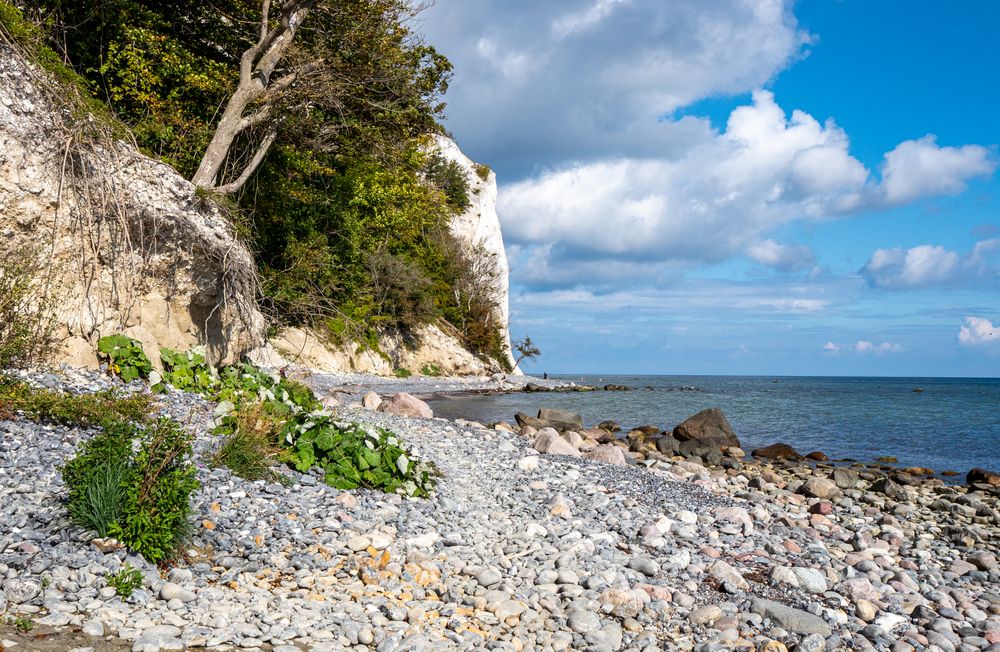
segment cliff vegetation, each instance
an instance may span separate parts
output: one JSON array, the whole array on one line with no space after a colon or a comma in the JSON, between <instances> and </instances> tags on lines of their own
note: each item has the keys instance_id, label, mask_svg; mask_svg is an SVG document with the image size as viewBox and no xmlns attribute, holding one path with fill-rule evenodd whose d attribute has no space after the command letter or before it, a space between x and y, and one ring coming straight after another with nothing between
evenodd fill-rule
<instances>
[{"instance_id":1,"label":"cliff vegetation","mask_svg":"<svg viewBox=\"0 0 1000 652\"><path fill-rule=\"evenodd\" d=\"M144 153L168 164L194 183L200 196L219 204L253 254L261 278L262 308L276 326L310 326L334 341L376 343L375 331L387 328L410 330L433 323L451 324L469 349L508 364L495 292L496 275L449 231L449 221L470 206L469 180L455 163L434 153L432 136L444 132L439 122L452 69L448 60L410 30L418 9L406 0L224 0L208 3L179 0L0 0L0 26L44 68L58 70L60 79L78 89L92 110L126 132Z\"/></svg>"}]
</instances>

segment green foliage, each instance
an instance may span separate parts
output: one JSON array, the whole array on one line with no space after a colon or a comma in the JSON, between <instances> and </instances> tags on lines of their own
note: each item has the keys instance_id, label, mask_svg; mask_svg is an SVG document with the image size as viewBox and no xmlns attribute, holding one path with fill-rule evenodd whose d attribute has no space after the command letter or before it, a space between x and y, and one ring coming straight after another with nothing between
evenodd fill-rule
<instances>
[{"instance_id":1,"label":"green foliage","mask_svg":"<svg viewBox=\"0 0 1000 652\"><path fill-rule=\"evenodd\" d=\"M70 394L44 389L35 389L25 383L10 380L0 377L0 412L22 411L28 419L49 421L60 424L88 427L96 426L108 420L115 420L141 424L146 420L151 409L149 396L141 394L124 394L111 389L90 394Z\"/></svg>"},{"instance_id":2,"label":"green foliage","mask_svg":"<svg viewBox=\"0 0 1000 652\"><path fill-rule=\"evenodd\" d=\"M541 352L537 346L535 346L530 337L526 336L521 340L514 342L512 346L513 350L517 355L514 366L519 365L521 361L534 359L541 355Z\"/></svg>"},{"instance_id":3,"label":"green foliage","mask_svg":"<svg viewBox=\"0 0 1000 652\"><path fill-rule=\"evenodd\" d=\"M468 274L447 225L453 215L469 206L468 181L459 165L427 152L428 134L442 132L438 122L452 69L449 61L409 31L415 4L405 0L353 0L321 3L296 34L294 46L278 64L274 79L296 70L301 78L277 98L273 113L279 136L259 169L228 210L254 252L263 280L264 308L276 322L286 325L329 326L331 339L362 341L373 328L396 327L407 329L443 319L457 328L472 350L496 356L499 329L488 310L479 309L461 279ZM191 176L212 134L221 108L235 88L240 55L255 42L260 0L223 0L211 3L140 0L66 2L62 0L21 0L30 18L43 27L56 59L69 61L83 77L89 94L106 103L116 117L131 128L140 147ZM258 136L251 131L237 138L224 174L230 175L251 155Z\"/></svg>"},{"instance_id":4,"label":"green foliage","mask_svg":"<svg viewBox=\"0 0 1000 652\"><path fill-rule=\"evenodd\" d=\"M442 370L438 365L434 364L425 364L421 369L421 374L426 376L437 377L442 375Z\"/></svg>"},{"instance_id":5,"label":"green foliage","mask_svg":"<svg viewBox=\"0 0 1000 652\"><path fill-rule=\"evenodd\" d=\"M434 153L429 158L424 168L424 177L443 192L447 203L454 211L460 213L468 209L471 205L469 197L469 185L462 166L455 161L446 159L441 153Z\"/></svg>"},{"instance_id":6,"label":"green foliage","mask_svg":"<svg viewBox=\"0 0 1000 652\"><path fill-rule=\"evenodd\" d=\"M291 463L302 473L316 464L325 470L328 482L344 489L348 485L425 496L433 485L431 466L416 459L406 452L396 437L383 431L369 436L372 450L379 449L377 461L370 453L359 457L353 453L358 445L367 446L358 433L366 432L364 426L335 424L307 385L273 374L268 374L249 364L216 369L205 361L204 356L194 352L183 353L167 350L160 353L165 369L163 380L152 389L166 392L168 383L178 389L196 392L221 404L214 433L223 437L223 443L211 459L211 463L228 467L237 475L250 479L280 479L270 466L274 458Z\"/></svg>"},{"instance_id":7,"label":"green foliage","mask_svg":"<svg viewBox=\"0 0 1000 652\"><path fill-rule=\"evenodd\" d=\"M39 358L49 349L51 342L52 320L49 309L51 301L47 299L39 280L42 275L37 262L37 251L31 249L15 248L8 250L4 247L0 252L0 369L14 364L25 365ZM0 20L7 9L0 2Z\"/></svg>"},{"instance_id":8,"label":"green foliage","mask_svg":"<svg viewBox=\"0 0 1000 652\"><path fill-rule=\"evenodd\" d=\"M270 412L266 403L259 402L241 405L232 415L227 416L216 430L217 434L227 433L222 445L209 461L216 466L224 466L230 469L238 476L251 480L262 480L281 481L282 477L271 468L272 464L277 456L278 448L273 440L281 426Z\"/></svg>"},{"instance_id":9,"label":"green foliage","mask_svg":"<svg viewBox=\"0 0 1000 652\"><path fill-rule=\"evenodd\" d=\"M335 422L328 415L308 415L309 422L295 425L300 429L291 449L283 455L300 471L305 471L314 466L324 469L326 482L339 489L369 488L392 493L401 492L407 495L427 497L433 487L435 471L432 465L412 459L402 447L401 442L390 431L361 424L347 424Z\"/></svg>"},{"instance_id":10,"label":"green foliage","mask_svg":"<svg viewBox=\"0 0 1000 652\"><path fill-rule=\"evenodd\" d=\"M28 616L8 616L6 619L6 623L18 629L22 633L26 634L34 629L34 623Z\"/></svg>"},{"instance_id":11,"label":"green foliage","mask_svg":"<svg viewBox=\"0 0 1000 652\"><path fill-rule=\"evenodd\" d=\"M407 378L412 376L412 372L406 368L398 368L393 371L396 378Z\"/></svg>"},{"instance_id":12,"label":"green foliage","mask_svg":"<svg viewBox=\"0 0 1000 652\"><path fill-rule=\"evenodd\" d=\"M106 575L106 580L109 586L113 587L117 595L125 599L130 597L134 591L142 587L143 581L143 574L138 570L126 562L118 573L112 574L110 573Z\"/></svg>"},{"instance_id":13,"label":"green foliage","mask_svg":"<svg viewBox=\"0 0 1000 652\"><path fill-rule=\"evenodd\" d=\"M474 168L478 177L483 181L487 180L492 169L488 165L482 164L475 164Z\"/></svg>"},{"instance_id":14,"label":"green foliage","mask_svg":"<svg viewBox=\"0 0 1000 652\"><path fill-rule=\"evenodd\" d=\"M109 537L113 527L121 520L125 504L127 475L124 464L119 460L102 462L91 469L87 469L88 477L78 484L79 489L73 491L67 507L71 520L78 525L94 532L100 537Z\"/></svg>"},{"instance_id":15,"label":"green foliage","mask_svg":"<svg viewBox=\"0 0 1000 652\"><path fill-rule=\"evenodd\" d=\"M69 490L68 511L76 524L101 534L117 538L132 550L157 563L173 557L189 527L187 520L190 510L189 496L198 486L195 469L190 463L192 437L180 425L165 417L141 428L121 421L106 421L99 433L86 442L78 452L62 469L63 479ZM120 493L106 487L117 479ZM93 519L96 505L100 507L100 520ZM94 496L101 496L101 502L95 501Z\"/></svg>"},{"instance_id":16,"label":"green foliage","mask_svg":"<svg viewBox=\"0 0 1000 652\"><path fill-rule=\"evenodd\" d=\"M100 357L108 361L109 365L109 371L126 382L142 378L148 378L152 369L152 365L138 341L121 334L116 334L102 337L98 342L98 352Z\"/></svg>"}]
</instances>

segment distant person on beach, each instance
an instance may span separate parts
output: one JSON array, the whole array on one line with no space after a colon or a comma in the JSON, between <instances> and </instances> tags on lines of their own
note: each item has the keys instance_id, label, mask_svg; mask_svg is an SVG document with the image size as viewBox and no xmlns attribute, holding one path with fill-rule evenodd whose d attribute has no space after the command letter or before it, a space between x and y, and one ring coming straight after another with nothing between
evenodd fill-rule
<instances>
[{"instance_id":1,"label":"distant person on beach","mask_svg":"<svg viewBox=\"0 0 1000 652\"><path fill-rule=\"evenodd\" d=\"M544 372L543 375L543 379L547 380L548 378L547 372Z\"/></svg>"}]
</instances>

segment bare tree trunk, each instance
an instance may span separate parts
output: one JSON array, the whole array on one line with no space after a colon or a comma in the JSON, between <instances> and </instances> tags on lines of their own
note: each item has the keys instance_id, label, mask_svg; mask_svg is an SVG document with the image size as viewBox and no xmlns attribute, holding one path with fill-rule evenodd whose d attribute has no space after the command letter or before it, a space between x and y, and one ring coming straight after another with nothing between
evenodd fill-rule
<instances>
[{"instance_id":1,"label":"bare tree trunk","mask_svg":"<svg viewBox=\"0 0 1000 652\"><path fill-rule=\"evenodd\" d=\"M296 81L297 73L292 72L272 82L271 77L277 65L293 40L297 30L318 0L287 0L281 8L277 26L270 27L270 0L262 0L262 13L259 41L241 56L239 85L228 102L215 133L205 152L192 181L196 186L221 192L236 192L243 186L263 159L277 135L273 125L258 145L254 155L234 181L226 182L220 178L220 172L238 136L252 127L260 125L272 119L271 110L274 99ZM261 105L248 115L247 108L256 103Z\"/></svg>"}]
</instances>

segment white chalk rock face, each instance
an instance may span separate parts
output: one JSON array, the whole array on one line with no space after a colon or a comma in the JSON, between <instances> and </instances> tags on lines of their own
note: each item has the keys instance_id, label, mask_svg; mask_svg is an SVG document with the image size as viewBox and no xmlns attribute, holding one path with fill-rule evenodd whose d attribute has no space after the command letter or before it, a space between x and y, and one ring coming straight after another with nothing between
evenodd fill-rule
<instances>
[{"instance_id":1,"label":"white chalk rock face","mask_svg":"<svg viewBox=\"0 0 1000 652\"><path fill-rule=\"evenodd\" d=\"M508 361L512 365L514 361L510 353L509 318L509 268L498 215L496 210L497 194L496 174L486 167L478 165L462 153L457 144L447 137L438 135L434 137L436 147L445 159L457 163L465 173L469 186L470 207L463 213L454 217L451 224L451 232L471 249L481 246L481 251L494 259L500 280L497 301L499 313L496 317L501 325Z\"/></svg>"},{"instance_id":2,"label":"white chalk rock face","mask_svg":"<svg viewBox=\"0 0 1000 652\"><path fill-rule=\"evenodd\" d=\"M73 118L61 99L66 93L41 69L26 62L17 51L0 43L0 257L28 251L47 280L60 351L55 360L81 366L96 365L96 341L102 336L123 332L140 341L154 364L159 364L158 346L184 350L203 343L214 362L232 362L264 341L265 324L256 304L256 267L250 254L213 203L198 196L194 187L170 167L146 157L126 142L107 140L88 145L71 139L68 134L100 126L92 117Z\"/></svg>"}]
</instances>

